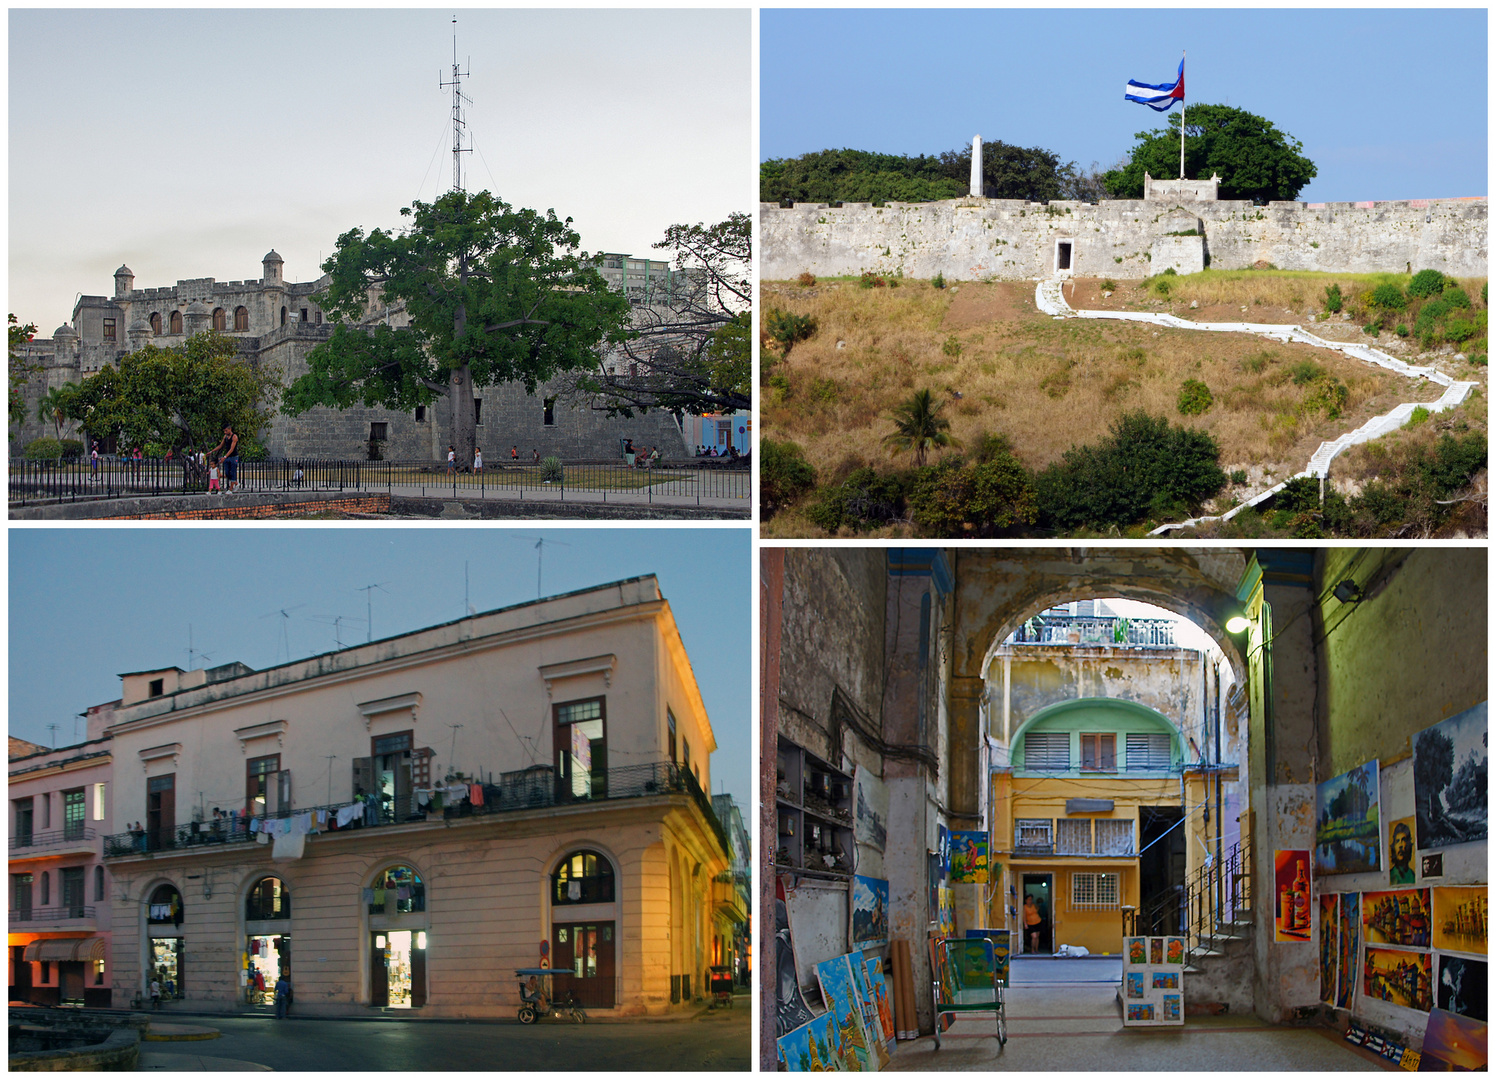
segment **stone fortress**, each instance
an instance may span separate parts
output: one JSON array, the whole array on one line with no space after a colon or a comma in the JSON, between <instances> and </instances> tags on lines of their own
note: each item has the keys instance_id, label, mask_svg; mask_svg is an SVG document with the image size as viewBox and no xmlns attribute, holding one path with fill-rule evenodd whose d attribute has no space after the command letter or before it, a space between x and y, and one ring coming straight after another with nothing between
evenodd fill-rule
<instances>
[{"instance_id":1,"label":"stone fortress","mask_svg":"<svg viewBox=\"0 0 1496 1080\"><path fill-rule=\"evenodd\" d=\"M316 299L328 281L285 282L282 257L272 249L262 260L262 278L220 282L211 277L181 280L171 287L137 289L128 265L115 271L113 297L82 295L75 304L71 323L58 327L50 339L35 338L25 349L30 362L43 368L26 385L27 422L20 427L18 445L55 431L50 423L36 419L37 402L49 389L85 378L150 343L169 348L206 329L216 329L237 340L243 362L276 367L286 385L307 371L307 354L333 331ZM618 459L622 438L632 438L637 446L658 446L664 460L692 457L700 423L679 424L665 411L636 412L632 419L608 417L604 412L570 406L550 384L541 384L532 398L516 383L478 388L477 441L489 466L503 464L515 444L526 462L534 449L569 461ZM411 413L356 406L340 411L319 406L294 418L275 413L262 439L273 458L366 459L371 438L378 440L383 459L445 461L450 399L444 397ZM665 303L682 274L664 261L603 253L597 267L612 287L626 293L636 306ZM375 305L369 320L399 327L407 321L401 306ZM607 362L615 367L624 361L611 356Z\"/></svg>"},{"instance_id":2,"label":"stone fortress","mask_svg":"<svg viewBox=\"0 0 1496 1080\"><path fill-rule=\"evenodd\" d=\"M1181 274L1205 268L1243 269L1267 262L1280 269L1356 273L1436 270L1459 277L1487 275L1487 200L1483 198L1331 203L1222 201L1217 198L1219 179L1186 181L1146 178L1143 200L1029 202L973 196L927 203L843 204L760 205L761 278L784 281L807 271L818 276L897 275L926 280L938 274L953 280L1034 280L1060 275L1141 279L1171 266ZM973 175L980 176L980 142L975 140Z\"/></svg>"}]
</instances>

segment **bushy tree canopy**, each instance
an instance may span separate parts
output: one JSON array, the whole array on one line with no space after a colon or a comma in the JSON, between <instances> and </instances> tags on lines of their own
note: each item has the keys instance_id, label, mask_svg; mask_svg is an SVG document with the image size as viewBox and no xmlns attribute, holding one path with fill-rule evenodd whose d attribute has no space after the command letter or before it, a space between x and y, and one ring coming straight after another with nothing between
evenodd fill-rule
<instances>
[{"instance_id":1,"label":"bushy tree canopy","mask_svg":"<svg viewBox=\"0 0 1496 1080\"><path fill-rule=\"evenodd\" d=\"M1191 179L1207 179L1215 173L1221 177L1219 197L1228 200L1293 201L1318 172L1314 163L1302 155L1302 144L1260 116L1225 105L1190 104L1185 111L1185 173ZM1168 116L1168 128L1136 133L1136 143L1126 164L1103 175L1108 192L1112 198L1139 199L1143 197L1143 179L1145 171L1155 178L1176 178L1179 169L1180 115L1175 113Z\"/></svg>"},{"instance_id":2,"label":"bushy tree canopy","mask_svg":"<svg viewBox=\"0 0 1496 1080\"><path fill-rule=\"evenodd\" d=\"M211 330L191 337L183 345L164 349L151 344L121 359L119 368L108 366L79 383L59 388L59 401L67 417L77 421L94 437L116 437L124 448L143 447L150 456L161 456L168 450L209 449L219 441L223 428L231 424L245 446L255 443L271 417L269 404L279 383L278 371L237 361L237 341Z\"/></svg>"}]
</instances>

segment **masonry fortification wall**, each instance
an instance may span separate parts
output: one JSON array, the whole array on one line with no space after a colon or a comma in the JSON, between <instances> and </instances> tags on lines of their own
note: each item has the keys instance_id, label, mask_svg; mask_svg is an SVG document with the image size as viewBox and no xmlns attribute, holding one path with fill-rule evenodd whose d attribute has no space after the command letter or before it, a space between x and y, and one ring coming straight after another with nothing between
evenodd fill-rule
<instances>
[{"instance_id":1,"label":"masonry fortification wall","mask_svg":"<svg viewBox=\"0 0 1496 1080\"><path fill-rule=\"evenodd\" d=\"M1069 243L1070 270L1078 276L1140 277L1149 275L1155 241L1194 222L1203 232L1208 266L1238 270L1262 261L1283 269L1341 272L1400 272L1430 268L1460 277L1487 275L1487 203L1485 198L1358 203L1273 202L1261 207L1242 201L1114 200L1098 204L966 198L919 204L800 204L790 208L760 204L761 277L768 280L790 279L806 271L823 277L871 273L919 278L1032 280L1053 275L1060 266L1060 246Z\"/></svg>"}]
</instances>

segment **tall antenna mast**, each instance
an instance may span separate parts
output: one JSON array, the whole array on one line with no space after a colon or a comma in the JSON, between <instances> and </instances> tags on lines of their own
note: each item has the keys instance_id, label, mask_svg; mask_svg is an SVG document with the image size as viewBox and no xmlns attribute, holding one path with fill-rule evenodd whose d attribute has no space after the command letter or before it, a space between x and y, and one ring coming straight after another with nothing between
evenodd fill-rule
<instances>
[{"instance_id":1,"label":"tall antenna mast","mask_svg":"<svg viewBox=\"0 0 1496 1080\"><path fill-rule=\"evenodd\" d=\"M471 103L471 99L462 92L460 79L470 76L470 71L462 71L457 61L456 24L457 20L455 15L452 20L454 28L454 42L452 70L452 78L450 82L443 80L439 72L439 87L445 89L450 86L452 91L453 156L452 191L462 191L460 156L462 152L471 152L471 148L464 148L462 144L465 121L463 117L462 105L464 101Z\"/></svg>"}]
</instances>

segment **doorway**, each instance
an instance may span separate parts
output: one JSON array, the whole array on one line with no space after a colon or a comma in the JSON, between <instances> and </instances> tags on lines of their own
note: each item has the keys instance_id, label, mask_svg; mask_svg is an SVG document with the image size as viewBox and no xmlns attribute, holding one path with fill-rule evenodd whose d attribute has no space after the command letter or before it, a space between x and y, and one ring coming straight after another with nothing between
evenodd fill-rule
<instances>
[{"instance_id":1,"label":"doorway","mask_svg":"<svg viewBox=\"0 0 1496 1080\"><path fill-rule=\"evenodd\" d=\"M371 966L371 1005L376 1007L399 1008L419 1008L426 1004L426 931L395 930L372 933Z\"/></svg>"},{"instance_id":2,"label":"doorway","mask_svg":"<svg viewBox=\"0 0 1496 1080\"><path fill-rule=\"evenodd\" d=\"M150 963L145 986L148 991L152 976L160 982L163 1001L183 998L183 939L179 937L149 939Z\"/></svg>"},{"instance_id":3,"label":"doorway","mask_svg":"<svg viewBox=\"0 0 1496 1080\"><path fill-rule=\"evenodd\" d=\"M578 1001L586 1008L613 1008L616 1002L615 922L604 922L555 924L553 928L553 968L569 969L572 974L555 976L554 990L558 1000L564 1000L568 992L573 993Z\"/></svg>"},{"instance_id":4,"label":"doorway","mask_svg":"<svg viewBox=\"0 0 1496 1080\"><path fill-rule=\"evenodd\" d=\"M1184 829L1179 827L1183 817L1182 808L1174 806L1139 807L1140 854L1139 858L1140 898L1138 931L1145 934L1171 935L1182 933L1186 868L1186 849Z\"/></svg>"},{"instance_id":5,"label":"doorway","mask_svg":"<svg viewBox=\"0 0 1496 1080\"><path fill-rule=\"evenodd\" d=\"M1073 241L1058 241L1056 248L1056 271L1068 271L1072 269L1072 263Z\"/></svg>"},{"instance_id":6,"label":"doorway","mask_svg":"<svg viewBox=\"0 0 1496 1080\"><path fill-rule=\"evenodd\" d=\"M248 968L247 973L246 1000L248 1004L273 1004L275 986L282 974L290 967L291 955L291 940L289 935L249 935L247 939Z\"/></svg>"},{"instance_id":7,"label":"doorway","mask_svg":"<svg viewBox=\"0 0 1496 1080\"><path fill-rule=\"evenodd\" d=\"M29 1001L32 984L32 963L24 959L25 945L10 946L11 958L11 966L13 981L10 987L9 1001Z\"/></svg>"},{"instance_id":8,"label":"doorway","mask_svg":"<svg viewBox=\"0 0 1496 1080\"><path fill-rule=\"evenodd\" d=\"M1048 954L1053 952L1053 874L1024 874L1022 878L1022 891L1023 897L1020 919L1024 924L1023 954ZM1030 926L1026 920L1030 897L1040 919L1036 926Z\"/></svg>"}]
</instances>

